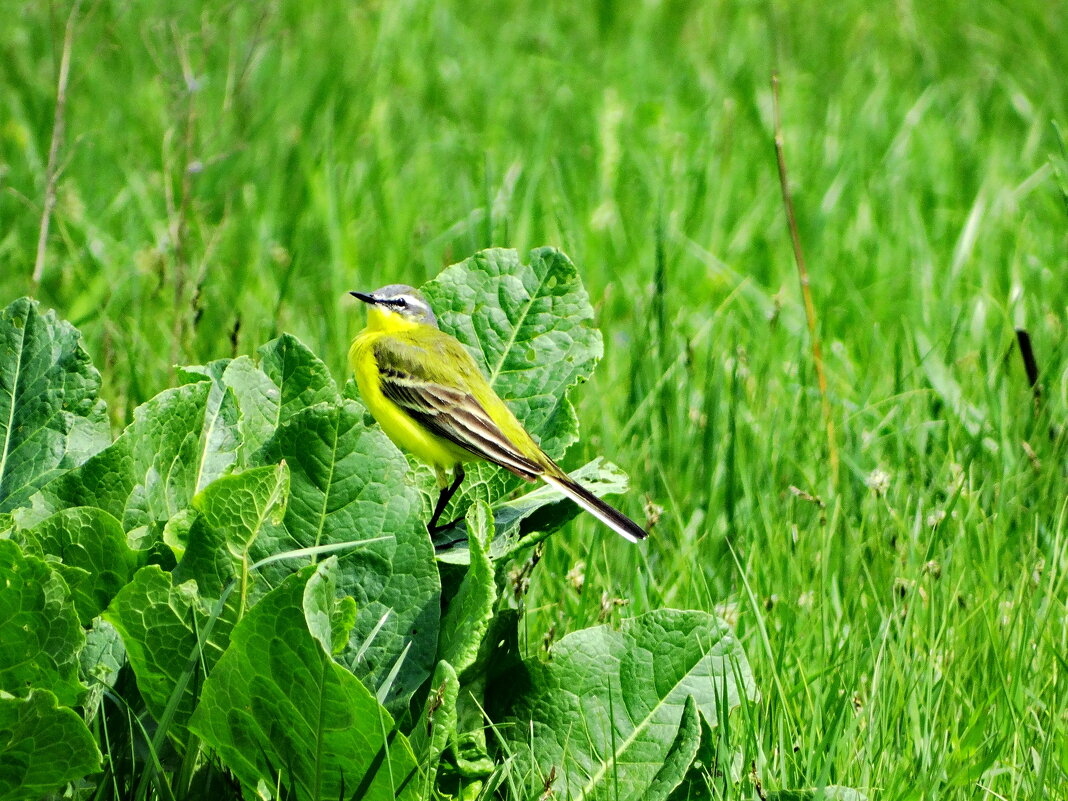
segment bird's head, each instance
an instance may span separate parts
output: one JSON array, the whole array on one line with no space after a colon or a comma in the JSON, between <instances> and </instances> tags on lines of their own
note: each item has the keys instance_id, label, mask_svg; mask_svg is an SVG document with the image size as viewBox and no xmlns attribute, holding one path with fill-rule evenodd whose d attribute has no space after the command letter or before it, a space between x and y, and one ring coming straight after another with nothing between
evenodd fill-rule
<instances>
[{"instance_id":1,"label":"bird's head","mask_svg":"<svg viewBox=\"0 0 1068 801\"><path fill-rule=\"evenodd\" d=\"M400 329L412 327L416 325L429 325L436 328L437 322L434 313L426 299L418 290L406 285L395 284L383 287L370 293L351 291L351 295L371 306L368 318L369 327L392 329Z\"/></svg>"}]
</instances>

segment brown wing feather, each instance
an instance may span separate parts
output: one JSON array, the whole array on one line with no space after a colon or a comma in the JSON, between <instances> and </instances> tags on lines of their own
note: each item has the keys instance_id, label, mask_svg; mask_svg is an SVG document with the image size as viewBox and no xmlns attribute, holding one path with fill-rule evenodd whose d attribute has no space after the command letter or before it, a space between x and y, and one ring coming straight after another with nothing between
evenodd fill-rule
<instances>
[{"instance_id":1,"label":"brown wing feather","mask_svg":"<svg viewBox=\"0 0 1068 801\"><path fill-rule=\"evenodd\" d=\"M386 345L375 344L375 356L378 363L383 394L428 430L479 457L505 468L527 480L534 480L545 470L542 466L523 455L501 430L474 397L462 389L443 382L439 376L429 376L421 367L426 360L411 357L395 340Z\"/></svg>"}]
</instances>

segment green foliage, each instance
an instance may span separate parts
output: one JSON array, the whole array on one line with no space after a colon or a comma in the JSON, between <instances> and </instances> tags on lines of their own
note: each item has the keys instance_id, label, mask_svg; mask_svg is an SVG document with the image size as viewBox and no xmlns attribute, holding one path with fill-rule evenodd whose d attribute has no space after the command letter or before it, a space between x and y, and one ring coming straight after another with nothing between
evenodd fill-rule
<instances>
[{"instance_id":1,"label":"green foliage","mask_svg":"<svg viewBox=\"0 0 1068 801\"><path fill-rule=\"evenodd\" d=\"M0 690L0 795L6 801L35 801L48 794L62 789L67 783L97 771L101 761L101 754L92 736L79 715L68 707L59 705L56 696L44 689L34 689L25 698L18 698Z\"/></svg>"},{"instance_id":2,"label":"green foliage","mask_svg":"<svg viewBox=\"0 0 1068 801\"><path fill-rule=\"evenodd\" d=\"M389 707L398 711L431 673L440 612L440 588L431 545L423 522L421 493L406 477L407 462L381 432L367 425L363 408L347 398L338 404L317 403L302 410L281 425L264 449L264 458L271 462L285 460L291 470L291 490L285 518L286 542L258 539L250 554L256 559L281 550L373 541L365 547L351 547L339 559L338 587L356 599L357 621L341 659L377 690L394 674L388 693ZM267 578L276 582L276 573L293 569L290 563L282 563Z\"/></svg>"},{"instance_id":3,"label":"green foliage","mask_svg":"<svg viewBox=\"0 0 1068 801\"><path fill-rule=\"evenodd\" d=\"M552 646L547 663L527 663L524 674L506 673L496 685L498 713L507 724L501 728L515 758L515 770L532 793L550 787L565 798L642 799L651 793L663 799L681 782L697 752L701 730L696 711L713 727L746 697L754 697L753 678L741 646L723 622L706 613L660 610L626 621L619 630L604 626L572 633Z\"/></svg>"},{"instance_id":4,"label":"green foliage","mask_svg":"<svg viewBox=\"0 0 1068 801\"><path fill-rule=\"evenodd\" d=\"M126 652L121 635L114 626L102 618L97 618L86 633L86 642L79 655L80 675L89 688L83 703L85 720L90 721L96 717L106 692L114 692L120 673L126 664Z\"/></svg>"},{"instance_id":5,"label":"green foliage","mask_svg":"<svg viewBox=\"0 0 1068 801\"><path fill-rule=\"evenodd\" d=\"M146 548L160 539L163 525L186 507L197 490L225 471L219 462L226 460L214 449L220 442L219 430L235 423L235 409L228 403L226 416L207 414L208 384L190 384L165 391L136 410L133 421L110 446L51 483L34 498L31 515L39 516L72 506L93 506L103 509L121 521L131 541ZM231 450L234 440L226 436L224 447ZM28 515L21 520L24 524L33 519Z\"/></svg>"},{"instance_id":6,"label":"green foliage","mask_svg":"<svg viewBox=\"0 0 1068 801\"><path fill-rule=\"evenodd\" d=\"M150 712L157 721L170 718L170 734L184 743L186 726L197 705L199 693L198 682L188 680L190 669L201 679L210 671L228 646L230 632L236 620L236 610L231 607L225 610L207 638L205 633L212 611L208 603L198 592L195 581L175 584L173 575L153 565L141 569L114 599L105 617L119 631L125 645L127 657L137 679L138 688ZM170 709L176 691L176 705Z\"/></svg>"},{"instance_id":7,"label":"green foliage","mask_svg":"<svg viewBox=\"0 0 1068 801\"><path fill-rule=\"evenodd\" d=\"M493 567L486 550L494 535L491 509L483 503L476 501L470 508L467 517L467 527L469 563L463 578L448 604L446 612L442 619L438 654L456 673L461 673L474 663L484 636L492 619L497 598Z\"/></svg>"},{"instance_id":8,"label":"green foliage","mask_svg":"<svg viewBox=\"0 0 1068 801\"><path fill-rule=\"evenodd\" d=\"M396 734L393 718L357 678L331 658L334 639L346 639L346 632L335 633L339 565L335 556L315 566L306 566L265 596L234 629L231 645L207 681L192 727L207 744L212 745L246 788L283 786L291 788L294 798L315 801L322 798L417 799L418 779L415 758L403 734Z\"/></svg>"},{"instance_id":9,"label":"green foliage","mask_svg":"<svg viewBox=\"0 0 1068 801\"><path fill-rule=\"evenodd\" d=\"M649 800L664 801L680 788L699 751L702 734L702 724L697 703L692 695L688 694L675 736L660 766L642 797Z\"/></svg>"},{"instance_id":10,"label":"green foliage","mask_svg":"<svg viewBox=\"0 0 1068 801\"><path fill-rule=\"evenodd\" d=\"M241 597L246 598L253 590L248 585L247 567L254 544L261 535L270 540L278 542L290 486L290 475L287 465L283 462L277 465L257 468L221 477L192 499L193 516L185 533L179 565L176 571L179 575L195 578L201 591L217 598L230 578L241 577Z\"/></svg>"},{"instance_id":11,"label":"green foliage","mask_svg":"<svg viewBox=\"0 0 1068 801\"><path fill-rule=\"evenodd\" d=\"M772 791L767 794L768 801L867 801L867 796L854 789L835 786L828 786L823 788L815 789Z\"/></svg>"},{"instance_id":12,"label":"green foliage","mask_svg":"<svg viewBox=\"0 0 1068 801\"><path fill-rule=\"evenodd\" d=\"M672 606L721 614L743 643L761 694L702 742L676 798L755 798L788 788L858 787L879 800L1064 797L1068 778L1065 648L1068 626L1066 263L1068 93L1068 15L1044 0L1003 3L755 3L730 0L629 3L416 2L265 4L14 0L0 35L0 305L28 293L78 327L103 381L113 434L160 391L191 380L177 364L224 370L241 412L234 474L253 468L279 417L257 347L290 330L323 360L321 402L354 394L344 383L346 346L363 320L345 291L421 281L483 248L561 245L577 265L604 336L604 359L572 398L583 432L562 463L571 468L602 454L628 470L631 490L612 502L655 530L640 549L614 542L585 514L547 539L537 512L510 528L502 501L491 501L497 538L490 545L499 603L481 651L506 640L526 659L570 632ZM74 792L105 797L224 798L237 792L212 750L149 749L157 731L126 664L90 727L114 760ZM819 326L842 471L832 476L774 155L770 74L780 74L784 147ZM458 779L459 737L446 744L439 777L459 797L531 798L500 752L491 775ZM130 539L154 545L138 557L171 572L188 535L199 519L191 505ZM300 555L248 571L247 610L291 572L328 554ZM65 124L57 133L54 184L48 174L66 15L75 6ZM459 523L442 574L446 600L464 574L467 535ZM453 731L494 733L464 686ZM0 514L0 536L15 539L42 518L24 507ZM1028 330L1038 364L1037 400L1020 362L1014 328ZM396 718L406 734L430 699L429 681ZM32 280L44 210L52 209L40 283ZM474 673L516 669L500 652L480 653ZM236 567L229 552L212 559L218 580Z\"/></svg>"},{"instance_id":13,"label":"green foliage","mask_svg":"<svg viewBox=\"0 0 1068 801\"><path fill-rule=\"evenodd\" d=\"M298 798L420 798L439 793L477 794L487 781L521 778L534 791L543 773L559 763L561 788L587 782L585 793L598 796L610 788L666 798L694 766L705 722L713 725L753 692L745 658L722 624L708 614L663 611L626 622L618 633L602 626L561 639L547 664L520 646L517 595L510 573L524 559L532 566L546 538L575 514L554 491L532 488L512 498L497 479L480 484L492 502L476 497L451 533L465 538L437 555L425 528L427 481L373 424L348 389L343 398L322 362L295 338L282 335L258 350L256 358L223 359L179 370L183 383L144 403L114 442L16 502L9 525L16 541L0 538L3 679L11 704L59 700L37 715L89 734L73 706L102 734L109 761L97 787L184 797L216 785L211 777L224 767L249 794ZM470 323L461 312L477 298L468 344L484 339L490 372L557 455L576 438L578 428L566 392L590 371L601 350L586 294L566 256L541 248L525 266L514 252L493 250L447 269L436 285L446 328ZM626 476L599 459L574 472L600 494L625 489ZM12 787L95 780L72 771L97 752L76 744L76 758L45 778L12 779ZM40 750L9 744L4 757L33 766ZM134 765L114 749L124 741L133 747ZM573 325L547 330L557 314ZM588 740L570 742L576 724ZM47 395L64 405L63 387ZM137 689L121 677L127 665ZM490 297L494 282L509 289ZM61 334L68 327L44 316ZM607 746L609 729L622 739ZM502 735L487 734L495 720Z\"/></svg>"},{"instance_id":14,"label":"green foliage","mask_svg":"<svg viewBox=\"0 0 1068 801\"><path fill-rule=\"evenodd\" d=\"M64 509L36 524L33 528L19 532L18 538L28 552L56 558L54 568L67 584L82 625L86 626L105 609L113 597L130 579L137 566L138 555L128 547L122 524L106 511L91 507L73 507Z\"/></svg>"},{"instance_id":15,"label":"green foliage","mask_svg":"<svg viewBox=\"0 0 1068 801\"><path fill-rule=\"evenodd\" d=\"M416 753L422 755L423 774L422 793L426 796L435 785L439 764L450 742L455 740L458 720L457 709L459 682L455 669L446 661L440 661L434 671L423 711L409 737Z\"/></svg>"},{"instance_id":16,"label":"green foliage","mask_svg":"<svg viewBox=\"0 0 1068 801\"><path fill-rule=\"evenodd\" d=\"M340 556L339 586L356 599L357 621L341 660L376 689L389 680L387 706L398 713L431 672L438 625L439 585L431 546L419 517L424 493L407 478L407 461L377 428L369 425L361 405L338 395L336 385L323 363L296 339L285 334L257 350L257 359L220 360L204 367L187 368L184 374L196 386L211 386L206 403L232 394L238 404L241 464L245 466L286 464L289 476L282 525L264 519L243 549L232 543L224 565L212 563L220 551L207 541L224 535L216 524L194 522L188 534L192 553L185 553L179 571L215 583L208 592L215 598L229 575L241 575L239 552L244 552L246 563L257 562L283 551L350 544ZM266 564L253 578L247 592L256 597L308 562L306 558ZM226 506L234 489L221 486L216 492L216 506Z\"/></svg>"},{"instance_id":17,"label":"green foliage","mask_svg":"<svg viewBox=\"0 0 1068 801\"><path fill-rule=\"evenodd\" d=\"M0 312L0 512L7 512L24 504L33 492L64 471L80 463L107 444L108 432L104 402L98 398L100 378L83 347L80 334L66 321L58 321L53 311L42 314L38 304L28 297L13 302Z\"/></svg>"},{"instance_id":18,"label":"green foliage","mask_svg":"<svg viewBox=\"0 0 1068 801\"><path fill-rule=\"evenodd\" d=\"M0 539L0 689L13 694L23 695L35 688L48 689L63 705L74 706L85 690L78 680L78 654L85 640L69 590L62 577L40 558L24 554L14 542Z\"/></svg>"}]
</instances>

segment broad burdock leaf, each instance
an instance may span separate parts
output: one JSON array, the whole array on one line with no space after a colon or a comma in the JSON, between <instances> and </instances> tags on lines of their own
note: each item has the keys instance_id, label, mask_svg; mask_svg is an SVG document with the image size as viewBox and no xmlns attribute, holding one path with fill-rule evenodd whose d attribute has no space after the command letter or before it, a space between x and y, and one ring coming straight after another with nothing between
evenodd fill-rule
<instances>
[{"instance_id":1,"label":"broad burdock leaf","mask_svg":"<svg viewBox=\"0 0 1068 801\"><path fill-rule=\"evenodd\" d=\"M499 605L480 644L474 665L469 666L464 676L466 680L457 697L456 712L456 734L450 741L450 770L465 780L483 780L493 772L495 765L487 746L486 703L487 686L498 680L507 684L517 677L525 676L526 671L522 662L519 642L520 610Z\"/></svg>"},{"instance_id":2,"label":"broad burdock leaf","mask_svg":"<svg viewBox=\"0 0 1068 801\"><path fill-rule=\"evenodd\" d=\"M268 377L278 390L277 412L273 422L275 429L304 409L322 402L336 402L339 398L336 384L325 364L298 339L290 334L284 334L258 349L259 367Z\"/></svg>"},{"instance_id":3,"label":"broad burdock leaf","mask_svg":"<svg viewBox=\"0 0 1068 801\"><path fill-rule=\"evenodd\" d=\"M252 463L253 457L274 432L280 418L280 405L281 389L248 357L240 357L229 362L220 378L222 385L230 389L237 400L240 416L239 422L241 465L246 466Z\"/></svg>"},{"instance_id":4,"label":"broad burdock leaf","mask_svg":"<svg viewBox=\"0 0 1068 801\"><path fill-rule=\"evenodd\" d=\"M0 690L0 799L7 801L35 801L61 789L68 783L100 770L101 755L94 739L79 715L69 708L57 705L57 697L46 690L36 689L25 698L17 698Z\"/></svg>"},{"instance_id":5,"label":"broad burdock leaf","mask_svg":"<svg viewBox=\"0 0 1068 801\"><path fill-rule=\"evenodd\" d=\"M576 799L644 799L652 787L661 795L685 775L684 756L694 750L692 720L683 716L690 696L707 723L715 727L724 713L755 693L751 673L741 646L725 624L714 616L697 611L657 610L625 622L618 631L606 626L574 632L553 645L547 662L525 660L526 674L514 671L495 682L491 690L493 719L503 721L499 729L514 757L512 774L527 785L531 797L546 789L546 778L556 769L552 789L558 797ZM666 763L671 764L670 776L660 772Z\"/></svg>"},{"instance_id":6,"label":"broad burdock leaf","mask_svg":"<svg viewBox=\"0 0 1068 801\"><path fill-rule=\"evenodd\" d=\"M699 729L696 750L681 782L677 784L668 797L669 801L690 801L694 799L707 797L710 793L710 784L725 773L733 783L739 781L739 774L733 759L738 753L732 754L730 764L724 765L719 740L704 717L698 715ZM686 734L685 719L680 728L673 747L678 748L686 746Z\"/></svg>"},{"instance_id":7,"label":"broad burdock leaf","mask_svg":"<svg viewBox=\"0 0 1068 801\"><path fill-rule=\"evenodd\" d=\"M41 558L23 553L15 542L0 539L0 689L22 697L35 688L50 690L65 707L79 703L85 689L78 680L78 653L86 640L64 579Z\"/></svg>"},{"instance_id":8,"label":"broad burdock leaf","mask_svg":"<svg viewBox=\"0 0 1068 801\"><path fill-rule=\"evenodd\" d=\"M515 249L488 249L448 268L422 287L435 311L441 328L457 337L467 347L486 374L492 386L549 455L558 459L578 437L578 421L566 393L576 384L588 379L603 352L601 333L593 325L593 311L574 264L562 253L550 247L532 250L525 265ZM524 482L506 471L480 463L469 466L464 498L481 498L492 503Z\"/></svg>"},{"instance_id":9,"label":"broad burdock leaf","mask_svg":"<svg viewBox=\"0 0 1068 801\"><path fill-rule=\"evenodd\" d=\"M64 471L79 464L108 444L110 437L104 401L98 399L100 377L82 346L80 333L69 323L57 319L53 310L42 313L37 301L22 297L0 311L0 513L25 505L36 490Z\"/></svg>"},{"instance_id":10,"label":"broad burdock leaf","mask_svg":"<svg viewBox=\"0 0 1068 801\"><path fill-rule=\"evenodd\" d=\"M289 492L290 480L288 467L283 463L251 469L217 479L192 500L193 518L185 535L185 550L174 574L177 580L196 579L202 596L216 598L220 596L228 579L242 576L242 562L249 566L248 554L256 539L265 531L272 542L284 537L282 521ZM265 588L260 588L253 595L261 595ZM251 575L248 579L253 582L257 576Z\"/></svg>"},{"instance_id":11,"label":"broad burdock leaf","mask_svg":"<svg viewBox=\"0 0 1068 801\"><path fill-rule=\"evenodd\" d=\"M178 378L186 383L207 382L212 387L206 399L208 416L213 416L227 401L236 407L236 414L229 418L230 425L219 426L215 437L231 437L234 441L234 468L239 469L248 465L249 459L273 431L273 425L268 421L274 418L277 410L277 390L267 376L247 356L236 359L219 359L204 365L187 366L179 369Z\"/></svg>"},{"instance_id":12,"label":"broad burdock leaf","mask_svg":"<svg viewBox=\"0 0 1068 801\"><path fill-rule=\"evenodd\" d=\"M485 503L477 501L468 509L467 518L469 566L454 595L450 598L442 620L437 658L448 662L459 675L475 662L482 641L493 615L493 609L497 597L493 566L485 552L493 537L493 525L491 511Z\"/></svg>"},{"instance_id":13,"label":"broad burdock leaf","mask_svg":"<svg viewBox=\"0 0 1068 801\"><path fill-rule=\"evenodd\" d=\"M466 517L469 562L465 572L448 599L441 626L441 635L438 648L439 670L445 665L459 677L462 684L460 692L450 693L447 686L442 701L453 704L452 709L441 710L453 723L452 741L454 761L460 772L476 776L487 775L494 767L487 754L482 707L487 673L475 665L493 620L497 591L494 568L486 552L494 534L491 510L483 501L475 501L468 509ZM443 571L443 579L448 586L448 573Z\"/></svg>"},{"instance_id":14,"label":"broad burdock leaf","mask_svg":"<svg viewBox=\"0 0 1068 801\"><path fill-rule=\"evenodd\" d=\"M200 515L206 525L222 534L226 545L234 556L240 557L248 551L265 527L282 523L290 488L290 474L285 462L281 464L252 469L218 479L193 499L193 507Z\"/></svg>"},{"instance_id":15,"label":"broad burdock leaf","mask_svg":"<svg viewBox=\"0 0 1068 801\"><path fill-rule=\"evenodd\" d=\"M318 403L339 401L337 387L325 364L294 336L285 334L257 349L257 360L244 356L234 359L220 359L204 365L183 368L180 374L186 381L209 381L214 385L208 399L209 409L217 406L227 390L233 393L239 413L237 425L239 436L239 466L246 467L255 463L255 455L277 428L303 409Z\"/></svg>"},{"instance_id":16,"label":"broad burdock leaf","mask_svg":"<svg viewBox=\"0 0 1068 801\"><path fill-rule=\"evenodd\" d=\"M261 456L270 464L286 460L292 477L284 528L262 533L250 551L253 561L287 550L386 537L390 539L339 553L338 589L356 600L358 615L347 647L338 659L377 692L389 685L385 705L395 712L405 708L412 693L427 679L433 666L440 614L440 585L432 547L423 521L421 493L411 484L405 461L380 430L366 427L362 407L347 399L340 404L320 403L292 415L265 447ZM266 566L261 572L269 587L312 559Z\"/></svg>"},{"instance_id":17,"label":"broad burdock leaf","mask_svg":"<svg viewBox=\"0 0 1068 801\"><path fill-rule=\"evenodd\" d=\"M329 644L339 637L329 627L340 618L335 610L340 567L334 556L291 575L252 608L232 633L231 644L204 685L201 702L190 728L211 747L250 793L261 783L269 787L283 786L294 800L358 798L368 801L418 798L421 786L414 756L406 738L396 730L391 715L356 677L331 659Z\"/></svg>"},{"instance_id":18,"label":"broad burdock leaf","mask_svg":"<svg viewBox=\"0 0 1068 801\"><path fill-rule=\"evenodd\" d=\"M211 613L208 603L198 594L196 582L189 581L176 585L171 575L153 564L138 571L131 582L114 598L104 616L120 633L140 691L152 716L158 721L162 721L176 687L186 681L167 731L179 743L185 743L187 723L197 703L199 687L206 669L209 673L227 646L236 618L236 596L231 596L205 642L203 635ZM192 655L196 654L199 643L201 650L193 669L198 672L194 681L185 675Z\"/></svg>"},{"instance_id":19,"label":"broad burdock leaf","mask_svg":"<svg viewBox=\"0 0 1068 801\"><path fill-rule=\"evenodd\" d=\"M337 570L337 557L329 557L330 564L322 564L320 569L311 573L304 588L302 606L309 633L318 640L326 653L333 655L341 651L348 639L348 635L355 622L355 601L350 595L337 596L336 590Z\"/></svg>"},{"instance_id":20,"label":"broad burdock leaf","mask_svg":"<svg viewBox=\"0 0 1068 801\"><path fill-rule=\"evenodd\" d=\"M243 444L240 414L237 404L237 395L221 380L230 360L220 359L203 366L196 366L179 369L179 377L213 380L213 387L206 400L203 466L197 478L197 485L194 489L198 491L219 476L225 474L231 466L238 466L238 454Z\"/></svg>"},{"instance_id":21,"label":"broad burdock leaf","mask_svg":"<svg viewBox=\"0 0 1068 801\"><path fill-rule=\"evenodd\" d=\"M86 626L107 607L113 597L130 579L138 565L138 554L128 547L125 533L120 522L106 511L92 507L72 507L50 516L30 529L18 532L17 538L28 553L57 557L60 561L53 563L53 567L65 580L69 588L82 625Z\"/></svg>"},{"instance_id":22,"label":"broad burdock leaf","mask_svg":"<svg viewBox=\"0 0 1068 801\"><path fill-rule=\"evenodd\" d=\"M236 437L237 407L232 393L224 392L217 407L209 411L210 382L199 382L164 391L135 410L133 420L111 446L48 485L32 499L34 508L20 524L26 525L40 516L70 506L100 506L121 521L133 543L147 546L159 540L165 523L187 507L196 492L233 468L236 458Z\"/></svg>"}]
</instances>

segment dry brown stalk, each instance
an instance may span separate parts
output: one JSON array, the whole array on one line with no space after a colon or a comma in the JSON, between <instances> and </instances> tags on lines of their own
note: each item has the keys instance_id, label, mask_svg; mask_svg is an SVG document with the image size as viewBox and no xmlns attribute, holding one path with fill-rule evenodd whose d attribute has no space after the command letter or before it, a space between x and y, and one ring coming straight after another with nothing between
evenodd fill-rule
<instances>
[{"instance_id":1,"label":"dry brown stalk","mask_svg":"<svg viewBox=\"0 0 1068 801\"><path fill-rule=\"evenodd\" d=\"M834 421L829 400L815 309L811 293L809 276L803 255L784 154L779 97L779 79L777 74L772 74L774 128L774 139L780 183L805 310L807 325L810 334L812 353L821 399L822 413L826 429L832 484L837 485L839 470L839 458Z\"/></svg>"}]
</instances>

